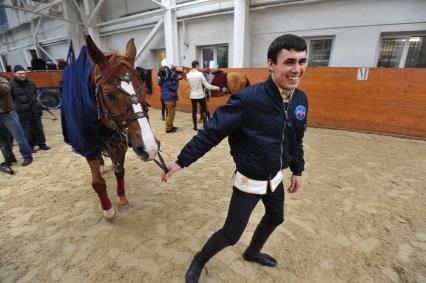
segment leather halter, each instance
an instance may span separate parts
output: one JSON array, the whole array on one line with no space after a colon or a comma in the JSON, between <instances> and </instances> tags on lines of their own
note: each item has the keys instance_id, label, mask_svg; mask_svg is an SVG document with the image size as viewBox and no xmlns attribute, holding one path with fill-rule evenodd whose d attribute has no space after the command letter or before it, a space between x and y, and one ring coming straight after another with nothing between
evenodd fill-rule
<instances>
[{"instance_id":1,"label":"leather halter","mask_svg":"<svg viewBox=\"0 0 426 283\"><path fill-rule=\"evenodd\" d=\"M130 102L127 108L122 112L118 114L112 114L110 110L106 107L103 94L99 85L99 80L102 79L103 75L102 73L98 73L95 78L96 85L95 92L95 97L97 102L98 108L98 118L101 119L102 117L102 112L114 126L114 130L121 134L126 126L132 122L140 118L148 118L147 112L147 108L145 104L139 102L138 95L140 88L134 95L128 92L119 85L114 85L120 92L124 93ZM128 83L132 81L131 75L127 73L114 74L114 76L120 79L120 81L124 81ZM136 105L140 103L143 111L132 113L129 117L127 114L131 108L133 104ZM124 116L125 120L117 121L113 118Z\"/></svg>"},{"instance_id":2,"label":"leather halter","mask_svg":"<svg viewBox=\"0 0 426 283\"><path fill-rule=\"evenodd\" d=\"M128 138L127 133L124 133L123 129L129 124L134 121L140 118L145 118L149 119L147 112L149 112L145 103L141 103L139 101L137 94L140 92L140 87L133 95L119 85L114 85L118 90L126 95L130 102L128 107L122 112L118 114L112 114L105 104L103 94L99 85L99 81L104 76L101 72L96 75L95 80L96 85L95 92L95 98L97 103L98 115L98 119L101 120L103 112L105 115L113 125L116 133L121 141L120 144L120 150L124 151L124 148L121 148L122 142L126 141L127 143ZM117 161L112 150L110 143L105 140L103 140L108 149L110 153L112 162L117 171L120 164ZM169 170L159 151L158 153L159 161L154 158L154 161L161 169L167 173ZM132 81L131 75L127 73L114 74L114 76L120 79L120 81L124 81L128 83ZM133 104L135 105L140 104L141 104L142 111L137 112L127 116L128 111L131 109ZM126 118L123 121L118 122L113 118L123 116Z\"/></svg>"}]
</instances>

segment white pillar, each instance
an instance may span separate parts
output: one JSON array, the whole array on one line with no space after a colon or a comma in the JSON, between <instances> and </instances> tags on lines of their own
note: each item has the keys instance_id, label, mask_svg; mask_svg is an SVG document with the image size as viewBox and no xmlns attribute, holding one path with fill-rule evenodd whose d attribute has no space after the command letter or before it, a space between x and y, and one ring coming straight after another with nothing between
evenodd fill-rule
<instances>
[{"instance_id":1,"label":"white pillar","mask_svg":"<svg viewBox=\"0 0 426 283\"><path fill-rule=\"evenodd\" d=\"M180 64L179 59L178 40L177 35L177 26L175 6L176 4L176 0L162 0L162 5L166 6L164 14L164 27L165 41L167 61L169 65L173 64L178 66Z\"/></svg>"},{"instance_id":2,"label":"white pillar","mask_svg":"<svg viewBox=\"0 0 426 283\"><path fill-rule=\"evenodd\" d=\"M72 42L75 56L78 57L81 48L85 43L82 29L82 25L80 25L68 22L68 35ZM74 20L80 21L81 18L80 13L73 5L71 1L64 1L62 2L63 6L64 16L65 19Z\"/></svg>"},{"instance_id":3,"label":"white pillar","mask_svg":"<svg viewBox=\"0 0 426 283\"><path fill-rule=\"evenodd\" d=\"M245 67L245 58L247 57L248 51L246 48L248 40L247 32L248 28L249 8L249 0L234 0L234 22L233 45L233 60L232 67L237 68L241 68Z\"/></svg>"},{"instance_id":4,"label":"white pillar","mask_svg":"<svg viewBox=\"0 0 426 283\"><path fill-rule=\"evenodd\" d=\"M84 0L84 4L85 20L87 26L88 32L88 33L92 38L96 45L100 48L102 48L102 43L101 38L99 34L99 27L92 27L95 25L99 22L97 13L104 0L99 1L97 5L95 6L93 0Z\"/></svg>"},{"instance_id":5,"label":"white pillar","mask_svg":"<svg viewBox=\"0 0 426 283\"><path fill-rule=\"evenodd\" d=\"M3 59L3 57L0 53L0 62L1 70L2 72L6 72L6 66Z\"/></svg>"}]
</instances>

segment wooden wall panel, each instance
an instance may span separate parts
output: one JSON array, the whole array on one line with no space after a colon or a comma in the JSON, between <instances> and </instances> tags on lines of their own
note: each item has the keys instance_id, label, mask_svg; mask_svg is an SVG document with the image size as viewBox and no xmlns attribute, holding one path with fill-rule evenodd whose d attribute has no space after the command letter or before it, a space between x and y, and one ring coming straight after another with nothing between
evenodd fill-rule
<instances>
[{"instance_id":1,"label":"wooden wall panel","mask_svg":"<svg viewBox=\"0 0 426 283\"><path fill-rule=\"evenodd\" d=\"M308 68L300 87L308 95L310 108L309 113L309 125L335 128L356 130L414 137L426 139L426 69L422 68L369 68L368 80L357 80L358 68L314 68ZM266 68L248 68L246 69L223 69L227 72L236 71L246 74L253 85L266 79L269 73ZM180 99L176 108L181 111L190 112L191 108L189 97L189 87L186 81L180 81L179 95ZM156 82L156 71L153 69L153 76L154 93L147 99L155 108L160 106L159 98L160 92ZM226 102L227 98L212 98L208 104L211 112L221 105Z\"/></svg>"},{"instance_id":2,"label":"wooden wall panel","mask_svg":"<svg viewBox=\"0 0 426 283\"><path fill-rule=\"evenodd\" d=\"M309 68L300 87L308 94L310 106L309 118L310 124L320 126L350 129L408 136L426 138L426 126L424 122L426 118L426 86L423 82L426 77L426 69L369 68L368 80L362 81L356 79L358 68Z\"/></svg>"},{"instance_id":3,"label":"wooden wall panel","mask_svg":"<svg viewBox=\"0 0 426 283\"><path fill-rule=\"evenodd\" d=\"M63 71L36 71L32 72L28 72L28 78L34 82L38 88L52 88L59 87L59 84L63 77ZM14 73L8 72L0 72L0 74L1 74L11 79L14 75Z\"/></svg>"},{"instance_id":4,"label":"wooden wall panel","mask_svg":"<svg viewBox=\"0 0 426 283\"><path fill-rule=\"evenodd\" d=\"M426 139L426 68L369 68L368 80L362 81L357 79L358 68L307 68L305 75L300 87L308 95L310 107L309 112L309 124L315 126L357 130L407 136ZM39 72L29 72L28 77L35 82L38 87L58 87L63 75L63 71L43 71ZM227 72L236 71L247 75L253 85L266 79L269 73L266 68L247 68L245 69L223 69ZM181 80L178 94L180 99L177 105L178 111L191 112L191 104L189 98L189 86L186 80ZM153 82L153 94L148 96L147 100L153 107L160 108L160 90L156 82L157 78L155 69L152 76ZM208 104L210 112L227 102L227 97L211 98ZM10 78L14 73L2 73Z\"/></svg>"}]
</instances>

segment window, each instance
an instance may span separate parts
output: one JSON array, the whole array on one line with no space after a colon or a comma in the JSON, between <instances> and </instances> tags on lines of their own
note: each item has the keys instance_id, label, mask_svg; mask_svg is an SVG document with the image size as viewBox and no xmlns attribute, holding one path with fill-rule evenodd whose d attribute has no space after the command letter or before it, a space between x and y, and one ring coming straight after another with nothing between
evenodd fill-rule
<instances>
[{"instance_id":1,"label":"window","mask_svg":"<svg viewBox=\"0 0 426 283\"><path fill-rule=\"evenodd\" d=\"M408 42L408 52L405 67L410 68L422 67L426 67L426 36L420 36L416 37L410 37L409 41Z\"/></svg>"},{"instance_id":2,"label":"window","mask_svg":"<svg viewBox=\"0 0 426 283\"><path fill-rule=\"evenodd\" d=\"M397 67L401 68L405 67L410 68L422 68L426 67L426 35L397 35L395 36L386 36L382 37L380 44L379 58L378 59L377 67Z\"/></svg>"},{"instance_id":3,"label":"window","mask_svg":"<svg viewBox=\"0 0 426 283\"><path fill-rule=\"evenodd\" d=\"M228 66L228 46L226 45L218 45L214 46L211 46L201 47L201 57L202 67L205 68L207 67L212 68L227 68Z\"/></svg>"},{"instance_id":4,"label":"window","mask_svg":"<svg viewBox=\"0 0 426 283\"><path fill-rule=\"evenodd\" d=\"M308 51L308 66L312 67L325 66L325 67L329 66L329 64L331 52L332 47L333 39L327 38L323 38L325 39L307 39Z\"/></svg>"},{"instance_id":5,"label":"window","mask_svg":"<svg viewBox=\"0 0 426 283\"><path fill-rule=\"evenodd\" d=\"M401 57L402 53L405 43L405 39L391 38L385 38L387 39L382 39L380 52L379 59L377 66L380 67L398 67Z\"/></svg>"}]
</instances>

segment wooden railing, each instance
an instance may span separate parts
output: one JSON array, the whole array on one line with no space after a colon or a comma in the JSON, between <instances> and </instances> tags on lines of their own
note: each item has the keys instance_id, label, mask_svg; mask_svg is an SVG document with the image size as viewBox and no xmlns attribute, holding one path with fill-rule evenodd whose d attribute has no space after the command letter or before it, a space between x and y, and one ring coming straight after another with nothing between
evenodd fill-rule
<instances>
[{"instance_id":1,"label":"wooden railing","mask_svg":"<svg viewBox=\"0 0 426 283\"><path fill-rule=\"evenodd\" d=\"M372 132L403 136L426 139L426 85L425 81L426 75L426 68L368 68L368 80L357 80L358 68L307 68L300 87L309 97L309 112L308 123L312 126L316 126ZM234 71L246 74L253 85L266 79L269 73L266 68L247 68L245 69L223 69L227 72ZM183 111L190 112L191 108L189 97L189 87L187 81L181 80L179 90L179 101L176 109ZM156 107L160 107L160 92L156 82L156 71L153 70L153 79L154 93L149 99L150 103ZM211 112L227 101L226 97L212 98L208 104Z\"/></svg>"},{"instance_id":2,"label":"wooden railing","mask_svg":"<svg viewBox=\"0 0 426 283\"><path fill-rule=\"evenodd\" d=\"M357 80L358 68L307 68L305 75L300 87L309 97L309 113L308 122L310 126L315 126L354 130L381 133L426 139L426 83L424 83L426 76L426 68L369 68L368 80ZM58 87L63 75L63 71L36 71L28 73L28 77L36 83L37 87ZM246 74L252 84L258 83L266 79L269 73L266 68L247 68L243 69L223 69L227 72L234 71ZM178 110L187 112L191 112L191 104L189 98L189 86L186 80L181 80L178 93L179 95ZM155 69L152 73L153 94L147 97L148 102L156 108L160 108L160 90L156 82L157 78ZM227 97L211 98L208 104L210 112L227 102ZM11 78L14 73L1 73Z\"/></svg>"}]
</instances>

